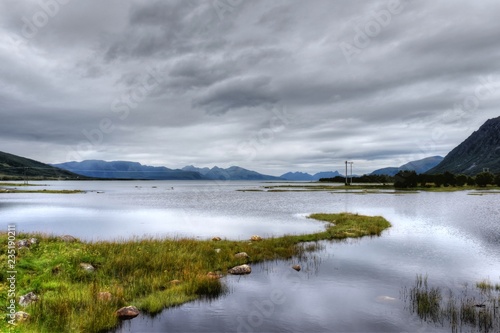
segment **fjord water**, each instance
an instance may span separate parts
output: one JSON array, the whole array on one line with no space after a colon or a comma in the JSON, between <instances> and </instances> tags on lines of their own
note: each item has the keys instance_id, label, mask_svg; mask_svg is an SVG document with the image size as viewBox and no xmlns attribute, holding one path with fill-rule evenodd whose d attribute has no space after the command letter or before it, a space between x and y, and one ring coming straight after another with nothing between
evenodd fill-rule
<instances>
[{"instance_id":1,"label":"fjord water","mask_svg":"<svg viewBox=\"0 0 500 333\"><path fill-rule=\"evenodd\" d=\"M207 239L216 236L243 240L254 234L265 236L311 232L322 229L323 224L305 218L308 214L316 212L348 212L383 216L394 225L379 237L339 242L322 242L323 248L309 255L308 259L272 262L252 265L252 274L243 277L225 276L222 282L228 286L228 293L214 300L192 302L176 308L166 310L154 318L144 315L125 323L115 332L407 332L451 332L448 327L424 322L406 309L400 293L403 288L412 286L417 274L427 274L431 284L457 290L485 279L500 284L500 195L474 195L470 192L398 194L365 194L318 192L252 192L268 184L252 182L186 182L160 181L156 182L115 181L111 182L44 182L48 189L80 189L88 191L82 194L3 194L0 198L0 225L5 231L8 224L16 224L18 231L38 231L59 235L70 234L85 240L126 239L145 236L162 237L196 237ZM290 266L297 263L303 267L300 272L293 271Z\"/></svg>"}]
</instances>

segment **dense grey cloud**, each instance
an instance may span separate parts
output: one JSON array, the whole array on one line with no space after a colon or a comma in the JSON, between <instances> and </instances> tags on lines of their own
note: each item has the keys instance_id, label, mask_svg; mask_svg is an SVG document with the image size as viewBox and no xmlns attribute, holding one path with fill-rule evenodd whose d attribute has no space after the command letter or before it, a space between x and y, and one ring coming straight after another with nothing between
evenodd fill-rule
<instances>
[{"instance_id":1,"label":"dense grey cloud","mask_svg":"<svg viewBox=\"0 0 500 333\"><path fill-rule=\"evenodd\" d=\"M427 156L444 155L461 142L488 119L499 115L500 91L500 71L497 64L500 54L500 3L493 0L474 2L462 0L429 2L410 0L345 1L317 0L310 1L288 0L231 0L112 1L44 0L21 1L7 0L0 3L0 150L51 163L85 159L134 160L145 164L181 167L188 164L225 167L236 165L276 175L289 171L313 172L342 169L345 160L353 160L356 173L369 172L379 167L396 166Z\"/></svg>"}]
</instances>

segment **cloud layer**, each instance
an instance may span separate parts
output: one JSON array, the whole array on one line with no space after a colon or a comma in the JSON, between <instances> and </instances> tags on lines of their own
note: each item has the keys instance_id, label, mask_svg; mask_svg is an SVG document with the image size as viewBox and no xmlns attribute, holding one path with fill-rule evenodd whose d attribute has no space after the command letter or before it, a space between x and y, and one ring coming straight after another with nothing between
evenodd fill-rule
<instances>
[{"instance_id":1,"label":"cloud layer","mask_svg":"<svg viewBox=\"0 0 500 333\"><path fill-rule=\"evenodd\" d=\"M398 166L411 160L434 155L445 155L488 119L499 115L500 91L500 71L497 64L500 54L500 2L489 0L478 2L447 0L431 3L412 0L346 1L183 0L175 1L75 1L65 0L21 1L8 0L0 3L0 150L51 163L85 159L134 160L146 164L179 167L189 164L226 167L236 165L275 175L290 171L314 172L341 169L345 160L353 160L356 173L369 172L379 167Z\"/></svg>"}]
</instances>

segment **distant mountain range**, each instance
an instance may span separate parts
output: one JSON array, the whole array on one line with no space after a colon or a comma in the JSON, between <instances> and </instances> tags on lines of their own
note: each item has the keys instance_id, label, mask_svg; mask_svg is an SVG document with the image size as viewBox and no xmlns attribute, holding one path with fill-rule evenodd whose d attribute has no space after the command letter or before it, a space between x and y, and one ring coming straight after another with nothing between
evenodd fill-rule
<instances>
[{"instance_id":1,"label":"distant mountain range","mask_svg":"<svg viewBox=\"0 0 500 333\"><path fill-rule=\"evenodd\" d=\"M52 165L75 173L90 177L114 179L133 179L156 180L196 180L205 179L199 173L194 172L170 169L165 167L156 167L143 165L137 162L123 161L113 161L109 162L100 160L86 160L79 162L69 162Z\"/></svg>"},{"instance_id":2,"label":"distant mountain range","mask_svg":"<svg viewBox=\"0 0 500 333\"><path fill-rule=\"evenodd\" d=\"M468 138L446 155L442 162L427 172L430 174L444 173L446 171L456 174L474 175L479 173L486 169L493 173L500 173L500 116L486 121L478 130L473 132Z\"/></svg>"},{"instance_id":3,"label":"distant mountain range","mask_svg":"<svg viewBox=\"0 0 500 333\"><path fill-rule=\"evenodd\" d=\"M0 152L0 179L3 180L41 179L45 180L56 179L78 179L87 178L80 175L33 160L4 152Z\"/></svg>"},{"instance_id":4,"label":"distant mountain range","mask_svg":"<svg viewBox=\"0 0 500 333\"><path fill-rule=\"evenodd\" d=\"M218 180L283 180L282 178L268 175L261 174L254 171L248 170L240 167L234 166L224 169L216 166L210 169L206 167L204 168L198 168L191 165L186 167L182 168L183 171L192 172L197 172L207 179Z\"/></svg>"},{"instance_id":5,"label":"distant mountain range","mask_svg":"<svg viewBox=\"0 0 500 333\"><path fill-rule=\"evenodd\" d=\"M280 178L291 181L317 181L321 178L332 178L338 176L343 176L337 171L329 171L327 172L319 172L313 175L309 174L310 173L298 172L289 172L284 174L280 176Z\"/></svg>"},{"instance_id":6,"label":"distant mountain range","mask_svg":"<svg viewBox=\"0 0 500 333\"><path fill-rule=\"evenodd\" d=\"M0 179L23 179L27 177L31 179L89 179L87 178L166 180L276 180L303 181L316 181L322 178L331 178L342 176L338 171L320 172L313 175L301 172L288 172L279 177L261 174L257 172L234 166L224 169L216 166L212 168L199 168L191 165L180 169L171 169L164 167L147 166L136 162L124 161L117 161L109 162L98 160L88 160L80 162L69 162L51 165L0 151ZM486 169L493 173L500 173L500 117L487 120L478 130L474 132L463 142L455 148L444 158L440 156L434 156L407 163L401 166L384 168L373 171L370 175L394 175L401 170L414 170L418 173L424 173L435 174L447 171L457 174L475 175Z\"/></svg>"},{"instance_id":7,"label":"distant mountain range","mask_svg":"<svg viewBox=\"0 0 500 333\"><path fill-rule=\"evenodd\" d=\"M443 157L439 156L431 156L433 157L428 157L420 160L412 161L403 165L399 167L389 167L378 169L372 172L371 175L387 175L392 176L396 175L399 171L404 170L411 170L415 171L419 174L424 173L436 166L442 161L443 161Z\"/></svg>"},{"instance_id":8,"label":"distant mountain range","mask_svg":"<svg viewBox=\"0 0 500 333\"><path fill-rule=\"evenodd\" d=\"M143 165L137 162L123 161L113 161L109 162L100 160L86 160L79 162L68 162L53 165L59 168L90 177L114 179L133 179L156 180L282 180L281 178L272 176L264 175L257 172L234 166L226 169L215 167L211 169L207 168L199 168L192 166L187 166L182 169L170 169L162 166L158 167Z\"/></svg>"}]
</instances>

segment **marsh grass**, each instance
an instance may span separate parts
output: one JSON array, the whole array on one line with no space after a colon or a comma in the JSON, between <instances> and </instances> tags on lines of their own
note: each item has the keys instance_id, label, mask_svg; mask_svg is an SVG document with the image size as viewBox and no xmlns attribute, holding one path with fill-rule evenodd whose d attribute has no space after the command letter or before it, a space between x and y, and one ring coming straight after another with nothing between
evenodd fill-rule
<instances>
[{"instance_id":1,"label":"marsh grass","mask_svg":"<svg viewBox=\"0 0 500 333\"><path fill-rule=\"evenodd\" d=\"M20 183L4 182L0 182L0 186L11 187L15 187L32 186L45 186L42 184L38 184Z\"/></svg>"},{"instance_id":2,"label":"marsh grass","mask_svg":"<svg viewBox=\"0 0 500 333\"><path fill-rule=\"evenodd\" d=\"M0 193L32 193L53 194L73 194L84 193L84 191L80 190L45 190L47 189L41 190L28 190L8 189L0 189Z\"/></svg>"},{"instance_id":3,"label":"marsh grass","mask_svg":"<svg viewBox=\"0 0 500 333\"><path fill-rule=\"evenodd\" d=\"M306 258L307 254L321 247L318 241L380 235L391 224L382 218L343 213L339 214L314 214L309 217L327 222L323 232L304 235L290 235L265 239L260 241L198 240L184 238L168 239L140 239L94 242L79 242L67 243L54 236L38 234L18 234L17 239L36 237L40 241L27 249L18 249L17 254L17 298L31 291L40 296L40 300L23 309L19 305L17 310L23 310L31 314L30 320L13 328L5 320L0 322L0 331L50 333L65 332L102 332L117 326L119 322L114 314L121 306L134 305L145 313L156 314L168 307L176 306L197 299L212 299L228 291L221 280L208 276L207 272L216 272L223 275L233 266L245 263L296 258L300 260ZM6 279L7 249L5 245L0 247L0 303L7 304L7 283ZM95 271L88 273L80 267L80 263L89 263L95 267ZM98 295L102 292L112 293L112 300L101 300ZM250 258L235 258L234 253L247 252ZM7 234L0 234L0 242L7 245ZM7 315L2 307L2 316Z\"/></svg>"},{"instance_id":4,"label":"marsh grass","mask_svg":"<svg viewBox=\"0 0 500 333\"><path fill-rule=\"evenodd\" d=\"M457 295L451 290L444 291L441 287L431 287L428 285L427 276L418 275L414 286L410 288L404 288L402 294L405 302L409 303L408 309L419 316L421 320L437 324L449 326L452 333L465 332L476 332L481 333L500 332L500 315L499 311L500 299L499 290L488 281L484 280L476 283L476 290L470 290L467 286Z\"/></svg>"}]
</instances>

